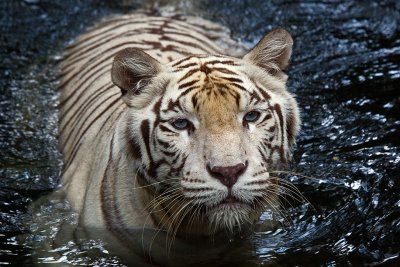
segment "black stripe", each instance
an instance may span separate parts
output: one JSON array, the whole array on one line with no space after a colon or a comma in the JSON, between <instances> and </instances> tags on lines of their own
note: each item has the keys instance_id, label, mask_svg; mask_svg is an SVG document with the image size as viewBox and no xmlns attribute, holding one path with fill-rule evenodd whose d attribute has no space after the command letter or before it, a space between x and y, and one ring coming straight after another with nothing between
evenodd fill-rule
<instances>
[{"instance_id":1,"label":"black stripe","mask_svg":"<svg viewBox=\"0 0 400 267\"><path fill-rule=\"evenodd\" d=\"M100 100L102 94L106 93L106 92L114 86L113 84L109 85L104 85L97 90L99 91L97 91L88 98L84 100L84 101L75 112L73 115L71 115L67 121L60 130L61 134L63 132L67 125L71 122L73 118L78 117L76 118L81 118L84 114L92 105L94 101L99 100ZM66 111L62 111L62 113L59 119L62 122L71 109L74 105L72 104Z\"/></svg>"},{"instance_id":2,"label":"black stripe","mask_svg":"<svg viewBox=\"0 0 400 267\"><path fill-rule=\"evenodd\" d=\"M236 85L236 81L238 83L243 83L243 81L241 79L232 77L220 77L222 78L229 81L235 83Z\"/></svg>"},{"instance_id":3,"label":"black stripe","mask_svg":"<svg viewBox=\"0 0 400 267\"><path fill-rule=\"evenodd\" d=\"M185 48L187 47L196 48L200 50L214 53L218 53L221 51L216 50L216 49L209 46L210 45L206 45L211 51L208 50L208 49L201 45L202 44L204 44L204 41L202 42L197 43L175 39L171 38L167 36L163 36L159 39L162 40L171 41L179 44L184 46Z\"/></svg>"},{"instance_id":4,"label":"black stripe","mask_svg":"<svg viewBox=\"0 0 400 267\"><path fill-rule=\"evenodd\" d=\"M81 45L83 43L87 42L92 39L96 37L102 37L101 35L115 30L121 27L123 27L132 24L142 24L140 23L146 24L150 21L146 20L142 20L144 21L134 19L131 21L126 22L126 18L115 20L117 21L125 21L125 23L119 24L108 29L104 28L106 26L102 26L101 22L96 29L95 27L91 32L93 33L98 28L100 28L104 31L101 31L95 34L86 37L77 41L73 44L71 45L66 49L71 50ZM70 52L70 56L74 54L74 52ZM111 23L107 21L105 23L109 24Z\"/></svg>"},{"instance_id":5,"label":"black stripe","mask_svg":"<svg viewBox=\"0 0 400 267\"><path fill-rule=\"evenodd\" d=\"M216 71L226 74L234 75L238 75L238 74L228 69L221 67L214 67L210 70L215 71Z\"/></svg>"},{"instance_id":6,"label":"black stripe","mask_svg":"<svg viewBox=\"0 0 400 267\"><path fill-rule=\"evenodd\" d=\"M103 220L105 221L107 229L120 241L125 244L128 245L135 241L130 238L129 231L121 217L121 213L119 209L117 198L116 187L115 189L116 184L113 180L116 172L115 167L116 167L112 159L113 143L113 138L110 144L110 148L109 159L101 182L100 191L101 207Z\"/></svg>"},{"instance_id":7,"label":"black stripe","mask_svg":"<svg viewBox=\"0 0 400 267\"><path fill-rule=\"evenodd\" d=\"M260 125L266 121L270 120L272 117L273 116L269 113L256 125ZM276 127L274 126L273 126L269 129L267 130L270 132L272 132L275 131L270 129Z\"/></svg>"},{"instance_id":8,"label":"black stripe","mask_svg":"<svg viewBox=\"0 0 400 267\"><path fill-rule=\"evenodd\" d=\"M187 57L180 60L172 65L172 67L175 67L179 65L184 62L191 60L193 57L192 55L191 57Z\"/></svg>"},{"instance_id":9,"label":"black stripe","mask_svg":"<svg viewBox=\"0 0 400 267\"><path fill-rule=\"evenodd\" d=\"M208 27L204 25L196 24L192 22L189 24L185 21L179 21L173 20L174 24L173 26L177 25L182 28L188 30L186 29L191 29L200 33L207 37L208 39L213 40L220 38L219 36L216 37L212 35L208 32L213 31L221 32L221 28L217 27ZM177 29L180 30L182 29Z\"/></svg>"},{"instance_id":10,"label":"black stripe","mask_svg":"<svg viewBox=\"0 0 400 267\"><path fill-rule=\"evenodd\" d=\"M62 82L61 86L59 87L64 88L66 84L67 84L80 73L81 70L90 69L90 71L88 72L83 72L83 75L79 78L83 78L90 73L95 71L92 70L100 68L99 67L99 65L110 59L114 57L115 53L121 49L121 47L133 44L136 42L132 41L128 41L130 42L126 42L120 43L109 48L103 51L99 51L98 53L94 53L93 56L87 59L85 64L79 68L79 70L74 74L66 80ZM79 61L80 60L75 60L71 62L68 62L69 66L73 66L75 63ZM61 71L65 72L68 72L68 65L66 68ZM90 68L90 67L94 65L96 66L94 69ZM99 63L98 61L97 63L96 59L100 59ZM104 55L107 53L111 53L106 56ZM111 63L110 65L110 70L111 68ZM101 67L102 68L105 66Z\"/></svg>"},{"instance_id":11,"label":"black stripe","mask_svg":"<svg viewBox=\"0 0 400 267\"><path fill-rule=\"evenodd\" d=\"M236 63L232 60L226 60L220 59L222 60L214 60L206 62L205 64L207 65L211 64L209 65L220 64L224 64L234 66L238 66L240 65Z\"/></svg>"},{"instance_id":12,"label":"black stripe","mask_svg":"<svg viewBox=\"0 0 400 267\"><path fill-rule=\"evenodd\" d=\"M197 100L197 96L198 95L194 94L191 99L193 107L197 110L197 102L198 104Z\"/></svg>"},{"instance_id":13,"label":"black stripe","mask_svg":"<svg viewBox=\"0 0 400 267\"><path fill-rule=\"evenodd\" d=\"M176 155L176 151L169 151L161 149L160 151L166 155L166 156L171 157L175 156Z\"/></svg>"},{"instance_id":14,"label":"black stripe","mask_svg":"<svg viewBox=\"0 0 400 267\"><path fill-rule=\"evenodd\" d=\"M143 120L140 127L143 143L144 141L145 145L147 156L149 160L149 175L153 178L155 178L156 171L155 168L155 164L153 160L150 145L151 141L150 134L150 125L149 120Z\"/></svg>"},{"instance_id":15,"label":"black stripe","mask_svg":"<svg viewBox=\"0 0 400 267\"><path fill-rule=\"evenodd\" d=\"M165 18L159 19L156 17L147 17L148 20L139 20L136 18L132 18L130 21L125 18L115 19L110 19L99 23L94 27L89 30L92 35L88 36L83 39L77 41L71 45L66 49L72 50L84 43L85 43L94 38L99 37L97 40L93 40L91 43L97 42L98 41L104 39L104 35L111 33L112 35L116 29L123 27L130 25L135 25L133 26L137 27L123 33L123 34L132 32L133 31L139 31L143 28L138 27L137 24L149 24L154 21L160 21L158 22L165 21ZM115 22L124 22L124 23L116 25L110 28L106 29L106 27ZM68 56L74 55L78 51L74 52L70 52ZM160 27L160 25L155 25L155 27ZM95 32L99 29L103 31Z\"/></svg>"},{"instance_id":16,"label":"black stripe","mask_svg":"<svg viewBox=\"0 0 400 267\"><path fill-rule=\"evenodd\" d=\"M264 99L269 100L271 99L271 96L263 89L256 84L255 85L256 87L260 93L263 97Z\"/></svg>"},{"instance_id":17,"label":"black stripe","mask_svg":"<svg viewBox=\"0 0 400 267\"><path fill-rule=\"evenodd\" d=\"M264 152L262 148L261 150L261 147L258 147L259 154L260 154L264 162L268 164L270 163L270 158L266 158L268 157L262 152Z\"/></svg>"},{"instance_id":18,"label":"black stripe","mask_svg":"<svg viewBox=\"0 0 400 267\"><path fill-rule=\"evenodd\" d=\"M185 88L188 87L192 86L193 85L197 82L198 82L197 80L193 80L188 82L187 82L180 85L179 85L178 89L180 90Z\"/></svg>"},{"instance_id":19,"label":"black stripe","mask_svg":"<svg viewBox=\"0 0 400 267\"><path fill-rule=\"evenodd\" d=\"M124 34L121 34L116 36L112 33L109 33L104 36L102 36L93 42L88 42L83 45L80 49L73 53L67 55L69 56L65 59L68 59L68 61L71 61L86 54L88 52L93 52L94 49L108 42L113 39L114 35L116 37L118 37ZM95 36L98 37L100 36Z\"/></svg>"},{"instance_id":20,"label":"black stripe","mask_svg":"<svg viewBox=\"0 0 400 267\"><path fill-rule=\"evenodd\" d=\"M89 87L98 79L102 76L111 71L109 70L111 69L107 69L102 72L99 73L95 76L92 75L97 71L99 71L104 68L104 66L100 66L97 68L95 68L88 72L84 72L87 74L82 75L79 80L81 80L84 76L91 75L87 79L83 80L79 83L79 85L74 86L74 90L71 91L66 97L61 100L59 106L61 107L65 105L77 92L80 92L77 98L79 100ZM63 85L62 87L66 86L74 77L71 76ZM85 87L83 87L83 83L84 84L90 80L88 79L92 79L92 81ZM93 74L90 73L93 72Z\"/></svg>"},{"instance_id":21,"label":"black stripe","mask_svg":"<svg viewBox=\"0 0 400 267\"><path fill-rule=\"evenodd\" d=\"M164 34L168 34L184 36L188 37L195 40L196 41L200 44L203 44L211 50L217 53L220 53L221 51L216 50L214 46L213 47L211 42L207 42L207 38L203 38L201 39L188 33L181 32L165 31ZM172 38L168 37L172 40L174 40L174 38ZM198 34L202 35L201 33Z\"/></svg>"},{"instance_id":22,"label":"black stripe","mask_svg":"<svg viewBox=\"0 0 400 267\"><path fill-rule=\"evenodd\" d=\"M99 108L101 108L105 105L103 101L94 106L93 111L85 116L85 118L80 118L79 120L75 120L73 126L71 127L69 127L73 130L69 132L66 139L65 140L65 144L67 144L69 140L75 131L78 129L78 133L81 128L76 126L80 125L78 124L83 124L87 123L89 118L93 115L93 112ZM108 97L107 100L115 96L119 96L119 92ZM119 97L112 103L114 103L120 99ZM110 106L104 108L106 109L107 111ZM103 109L103 111L102 114L104 111ZM91 107L93 107L92 105Z\"/></svg>"},{"instance_id":23,"label":"black stripe","mask_svg":"<svg viewBox=\"0 0 400 267\"><path fill-rule=\"evenodd\" d=\"M284 138L284 119L282 113L281 108L279 104L275 104L273 109L275 110L277 114L279 119L279 123L281 131L281 140L283 146Z\"/></svg>"},{"instance_id":24,"label":"black stripe","mask_svg":"<svg viewBox=\"0 0 400 267\"><path fill-rule=\"evenodd\" d=\"M74 148L73 152L69 154L69 159L65 159L64 162L65 162L65 166L69 167L69 166L75 158L77 153L81 150L80 149L82 143L78 143L78 145L74 147ZM100 128L103 129L109 120L114 114L114 112L112 112L106 119L103 123ZM115 127L113 126L115 125L111 125L103 132L109 132L111 128ZM119 112L121 113L117 115L115 120L116 122L119 118L124 112ZM97 138L98 136L102 131L98 131L100 132L97 132L93 139L93 140ZM117 108L114 110L118 110L118 106ZM64 155L65 157L65 154Z\"/></svg>"},{"instance_id":25,"label":"black stripe","mask_svg":"<svg viewBox=\"0 0 400 267\"><path fill-rule=\"evenodd\" d=\"M294 115L292 110L288 110L288 115L286 119L287 139L288 137L289 146L290 146L294 143L295 139L295 126L298 124L297 119Z\"/></svg>"},{"instance_id":26,"label":"black stripe","mask_svg":"<svg viewBox=\"0 0 400 267\"><path fill-rule=\"evenodd\" d=\"M139 144L129 135L128 137L128 132L125 137L126 139L126 141L129 146L129 151L133 158L133 159L138 160L142 158L140 147Z\"/></svg>"},{"instance_id":27,"label":"black stripe","mask_svg":"<svg viewBox=\"0 0 400 267\"><path fill-rule=\"evenodd\" d=\"M280 105L276 104L274 105L274 109L278 115L280 121L281 139L281 144L279 149L280 157L281 155L281 160L283 164L287 164L287 161L284 149L285 139L285 135L284 120L282 112Z\"/></svg>"},{"instance_id":28,"label":"black stripe","mask_svg":"<svg viewBox=\"0 0 400 267\"><path fill-rule=\"evenodd\" d=\"M183 91L179 97L179 99L184 96L186 95L195 89L197 89L201 87L197 85L195 86L193 86L186 88L184 92Z\"/></svg>"},{"instance_id":29,"label":"black stripe","mask_svg":"<svg viewBox=\"0 0 400 267\"><path fill-rule=\"evenodd\" d=\"M168 103L168 104L167 108L162 110L164 113L170 111L174 111L181 110L181 105L180 107L179 98L177 101L173 101L171 98Z\"/></svg>"},{"instance_id":30,"label":"black stripe","mask_svg":"<svg viewBox=\"0 0 400 267\"><path fill-rule=\"evenodd\" d=\"M179 84L180 83L184 80L191 76L199 71L199 69L195 68L196 69L192 69L189 71L181 78L179 80L177 83Z\"/></svg>"},{"instance_id":31,"label":"black stripe","mask_svg":"<svg viewBox=\"0 0 400 267\"><path fill-rule=\"evenodd\" d=\"M236 83L231 83L228 85L232 85L237 88L243 91L247 91L246 88L243 87L243 86Z\"/></svg>"},{"instance_id":32,"label":"black stripe","mask_svg":"<svg viewBox=\"0 0 400 267\"><path fill-rule=\"evenodd\" d=\"M171 144L168 142L162 140L158 138L157 139L158 144L167 149L170 148Z\"/></svg>"},{"instance_id":33,"label":"black stripe","mask_svg":"<svg viewBox=\"0 0 400 267\"><path fill-rule=\"evenodd\" d=\"M176 69L172 72L179 72L185 70L187 68L194 66L198 66L198 63L189 63L187 64L182 66L178 66L177 69Z\"/></svg>"},{"instance_id":34,"label":"black stripe","mask_svg":"<svg viewBox=\"0 0 400 267\"><path fill-rule=\"evenodd\" d=\"M103 111L99 114L88 124L84 130L80 135L79 138L75 138L75 144L73 147L72 151L73 153L69 155L76 154L76 152L73 152L76 150L80 143L80 141L82 138L95 122L100 118L114 105L120 101L121 101L120 98L118 98L115 100L106 107L105 107ZM72 160L71 155L66 162L70 163ZM114 113L112 112L107 119L113 115ZM64 142L64 147L67 143L68 142Z\"/></svg>"},{"instance_id":35,"label":"black stripe","mask_svg":"<svg viewBox=\"0 0 400 267\"><path fill-rule=\"evenodd\" d=\"M164 132L168 132L176 134L176 132L172 130L170 130L170 129L163 125L159 125L159 129Z\"/></svg>"}]
</instances>

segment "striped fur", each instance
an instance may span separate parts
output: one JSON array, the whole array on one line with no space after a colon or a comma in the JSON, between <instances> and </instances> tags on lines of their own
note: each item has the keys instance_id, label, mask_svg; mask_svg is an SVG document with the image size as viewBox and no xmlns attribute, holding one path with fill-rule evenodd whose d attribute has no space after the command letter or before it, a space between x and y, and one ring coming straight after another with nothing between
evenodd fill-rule
<instances>
[{"instance_id":1,"label":"striped fur","mask_svg":"<svg viewBox=\"0 0 400 267\"><path fill-rule=\"evenodd\" d=\"M61 79L61 147L64 158L63 188L74 208L80 215L80 224L86 227L107 228L115 240L126 247L135 242L135 236L127 234L135 228L163 229L172 235L178 234L209 235L224 230L234 232L251 225L266 208L274 203L280 186L270 175L270 171L284 167L290 159L290 150L299 129L298 105L285 88L286 76L283 71L287 66L291 53L292 39L286 31L278 29L267 35L243 58L224 56L235 44L221 27L210 22L192 18L152 17L138 14L113 17L100 23L78 39L69 48L62 66ZM237 170L231 166L240 166L241 172L235 180L230 173ZM218 174L219 170L229 170L227 174Z\"/></svg>"}]
</instances>

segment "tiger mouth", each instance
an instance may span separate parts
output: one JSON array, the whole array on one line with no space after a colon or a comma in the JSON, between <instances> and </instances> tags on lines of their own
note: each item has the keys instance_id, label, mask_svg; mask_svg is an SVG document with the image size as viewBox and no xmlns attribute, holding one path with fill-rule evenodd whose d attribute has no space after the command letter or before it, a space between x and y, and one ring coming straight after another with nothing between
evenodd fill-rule
<instances>
[{"instance_id":1,"label":"tiger mouth","mask_svg":"<svg viewBox=\"0 0 400 267\"><path fill-rule=\"evenodd\" d=\"M224 210L227 209L233 211L242 209L244 207L250 207L250 205L230 194L229 195L220 201L214 208L216 209L220 209Z\"/></svg>"},{"instance_id":2,"label":"tiger mouth","mask_svg":"<svg viewBox=\"0 0 400 267\"><path fill-rule=\"evenodd\" d=\"M224 198L220 204L231 204L242 203L242 201L241 201L236 198L232 196L227 196L225 199Z\"/></svg>"},{"instance_id":3,"label":"tiger mouth","mask_svg":"<svg viewBox=\"0 0 400 267\"><path fill-rule=\"evenodd\" d=\"M241 204L249 204L239 198L233 194L231 190L229 190L227 195L223 198L219 204L219 205L226 204L230 205Z\"/></svg>"}]
</instances>

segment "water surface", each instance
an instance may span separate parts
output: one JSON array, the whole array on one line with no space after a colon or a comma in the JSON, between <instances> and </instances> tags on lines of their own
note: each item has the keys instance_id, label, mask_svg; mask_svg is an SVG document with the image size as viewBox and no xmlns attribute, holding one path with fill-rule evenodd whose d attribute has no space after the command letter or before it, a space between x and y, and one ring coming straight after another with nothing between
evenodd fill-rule
<instances>
[{"instance_id":1,"label":"water surface","mask_svg":"<svg viewBox=\"0 0 400 267\"><path fill-rule=\"evenodd\" d=\"M233 263L245 266L270 265L295 266L346 266L400 264L400 34L400 3L396 1L264 1L258 0L238 1L182 1L171 2L177 9L169 8L163 10L200 16L222 24L231 30L233 37L251 48L263 34L276 27L284 27L292 33L295 41L292 64L289 70L289 90L296 94L302 113L303 126L295 152L290 174L284 176L297 186L310 203L286 200L284 216L275 216L267 212L262 217L266 220L273 218L282 222L275 231L257 233L237 249L238 255ZM57 69L64 47L87 27L107 15L130 12L152 6L146 1L110 1L44 0L0 1L0 89L0 265L33 265L31 246L17 237L31 231L30 239L38 243L57 232L57 221L51 220L54 212L62 215L57 219L74 220L68 213L68 204L61 202L44 204L40 213L43 219L49 219L48 229L37 229L34 224L28 226L23 224L22 220L31 201L52 191L57 185L62 165L57 147L57 116L58 112ZM68 244L63 249L64 261L77 264L120 265L118 259L108 255L102 243L88 239L78 250L76 244ZM165 3L161 1L152 8L156 14ZM92 249L96 251L98 258L86 257ZM41 261L58 261L50 255Z\"/></svg>"}]
</instances>

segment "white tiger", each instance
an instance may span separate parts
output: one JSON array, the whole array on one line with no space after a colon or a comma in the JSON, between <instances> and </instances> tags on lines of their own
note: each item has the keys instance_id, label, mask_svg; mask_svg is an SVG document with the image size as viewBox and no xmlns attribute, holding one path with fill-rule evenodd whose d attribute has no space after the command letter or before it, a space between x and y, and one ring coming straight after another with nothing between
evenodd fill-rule
<instances>
[{"instance_id":1,"label":"white tiger","mask_svg":"<svg viewBox=\"0 0 400 267\"><path fill-rule=\"evenodd\" d=\"M181 237L208 236L222 232L233 234L250 228L258 219L261 213L275 203L280 185L269 172L285 167L291 156L291 149L300 126L299 112L295 99L286 89L287 76L284 72L290 60L293 41L288 32L282 29L276 29L265 36L251 51L241 58L224 55L235 45L219 25L199 19L178 17L156 17L137 14L112 17L100 23L79 38L68 48L61 72L61 147L64 158L63 189L79 216L79 224L85 229L96 229L95 234L108 240L120 254L129 255L139 250L138 233L145 235L146 229L156 229L168 235ZM164 256L154 256L156 262Z\"/></svg>"}]
</instances>

